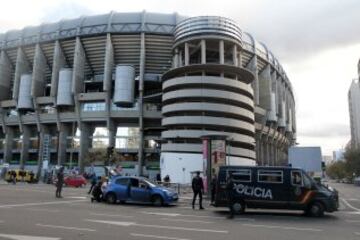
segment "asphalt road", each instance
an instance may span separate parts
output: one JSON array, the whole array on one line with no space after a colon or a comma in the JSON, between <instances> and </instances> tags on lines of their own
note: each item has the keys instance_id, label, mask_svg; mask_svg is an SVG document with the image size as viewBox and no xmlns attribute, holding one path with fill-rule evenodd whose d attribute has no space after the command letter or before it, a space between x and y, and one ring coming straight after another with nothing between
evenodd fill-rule
<instances>
[{"instance_id":1,"label":"asphalt road","mask_svg":"<svg viewBox=\"0 0 360 240\"><path fill-rule=\"evenodd\" d=\"M103 240L107 239L136 240L140 239L197 240L215 240L238 239L257 240L266 239L287 240L306 239L327 240L360 239L360 187L344 184L331 184L340 191L341 198L340 211L331 214L327 214L322 218L312 218L303 216L301 212L257 210L250 210L232 220L226 218L228 211L224 208L214 208L205 205L206 209L202 211L191 209L189 196L184 196L176 206L166 207L159 207L132 205L110 205L103 203L91 203L85 189L65 188L63 192L64 199L56 199L54 186L48 185L32 185L24 184L10 185L0 182L0 239L31 240L86 239Z\"/></svg>"}]
</instances>

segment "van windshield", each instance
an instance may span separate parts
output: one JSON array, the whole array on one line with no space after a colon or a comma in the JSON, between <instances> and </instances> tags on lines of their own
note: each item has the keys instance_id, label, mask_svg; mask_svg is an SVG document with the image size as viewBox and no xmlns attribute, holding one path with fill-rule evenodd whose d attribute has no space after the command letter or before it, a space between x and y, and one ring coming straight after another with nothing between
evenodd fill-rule
<instances>
[{"instance_id":1,"label":"van windshield","mask_svg":"<svg viewBox=\"0 0 360 240\"><path fill-rule=\"evenodd\" d=\"M303 173L303 179L304 187L309 188L309 189L314 185L314 181L304 172Z\"/></svg>"}]
</instances>

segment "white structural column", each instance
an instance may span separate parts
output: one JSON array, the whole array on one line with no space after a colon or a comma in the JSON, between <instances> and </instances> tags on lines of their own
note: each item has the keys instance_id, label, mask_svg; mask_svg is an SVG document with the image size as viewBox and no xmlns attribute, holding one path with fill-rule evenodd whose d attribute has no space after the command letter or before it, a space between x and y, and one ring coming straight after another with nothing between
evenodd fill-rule
<instances>
[{"instance_id":1,"label":"white structural column","mask_svg":"<svg viewBox=\"0 0 360 240\"><path fill-rule=\"evenodd\" d=\"M254 75L254 82L253 80L252 85L254 92L254 101L255 105L259 105L259 80L257 64L257 56L255 53L254 55L249 63L247 67Z\"/></svg>"},{"instance_id":2,"label":"white structural column","mask_svg":"<svg viewBox=\"0 0 360 240\"><path fill-rule=\"evenodd\" d=\"M6 127L5 136L4 153L4 161L9 164L12 159L13 142L14 138L14 128L12 127Z\"/></svg>"},{"instance_id":3,"label":"white structural column","mask_svg":"<svg viewBox=\"0 0 360 240\"><path fill-rule=\"evenodd\" d=\"M237 46L238 45L234 44L233 47L232 51L233 61L234 66L237 66L241 67L241 65L239 65L238 55Z\"/></svg>"},{"instance_id":4,"label":"white structural column","mask_svg":"<svg viewBox=\"0 0 360 240\"><path fill-rule=\"evenodd\" d=\"M184 47L184 65L187 66L189 65L189 46L188 42L185 42Z\"/></svg>"},{"instance_id":5,"label":"white structural column","mask_svg":"<svg viewBox=\"0 0 360 240\"><path fill-rule=\"evenodd\" d=\"M12 68L11 63L5 51L1 51L0 58L0 101L6 100L11 98L11 93L10 89L11 83L11 78Z\"/></svg>"},{"instance_id":6,"label":"white structural column","mask_svg":"<svg viewBox=\"0 0 360 240\"><path fill-rule=\"evenodd\" d=\"M83 172L84 168L84 162L83 160L85 159L86 155L91 147L92 146L92 142L90 138L93 135L94 129L90 124L82 123L80 129L80 143L79 160L78 165L80 169L80 172Z\"/></svg>"},{"instance_id":7,"label":"white structural column","mask_svg":"<svg viewBox=\"0 0 360 240\"><path fill-rule=\"evenodd\" d=\"M172 68L176 68L180 66L178 66L179 56L179 52L178 48L175 48L174 53L172 66L174 67Z\"/></svg>"},{"instance_id":8,"label":"white structural column","mask_svg":"<svg viewBox=\"0 0 360 240\"><path fill-rule=\"evenodd\" d=\"M201 47L201 64L206 64L206 42L203 38L200 43Z\"/></svg>"},{"instance_id":9,"label":"white structural column","mask_svg":"<svg viewBox=\"0 0 360 240\"><path fill-rule=\"evenodd\" d=\"M61 165L65 163L66 162L67 148L67 137L71 135L71 126L67 124L63 123L60 124L60 129L58 137L58 160L57 158L58 165Z\"/></svg>"},{"instance_id":10,"label":"white structural column","mask_svg":"<svg viewBox=\"0 0 360 240\"><path fill-rule=\"evenodd\" d=\"M53 56L52 74L51 77L51 89L50 94L52 97L56 97L57 96L58 88L59 73L60 69L66 66L66 60L59 41L56 41L55 44Z\"/></svg>"},{"instance_id":11,"label":"white structural column","mask_svg":"<svg viewBox=\"0 0 360 240\"><path fill-rule=\"evenodd\" d=\"M14 78L13 95L13 99L17 100L18 98L20 82L21 75L25 73L29 73L31 68L29 63L24 52L23 52L22 48L18 48L16 62L15 73Z\"/></svg>"},{"instance_id":12,"label":"white structural column","mask_svg":"<svg viewBox=\"0 0 360 240\"><path fill-rule=\"evenodd\" d=\"M224 42L225 41L221 40L219 42L219 62L220 64L224 64Z\"/></svg>"},{"instance_id":13,"label":"white structural column","mask_svg":"<svg viewBox=\"0 0 360 240\"><path fill-rule=\"evenodd\" d=\"M109 32L107 35L106 48L104 66L104 83L103 88L106 95L107 125L109 141L109 146L107 147L115 147L116 125L115 127L114 121L110 118L111 108L112 102L111 104L112 82L112 74L114 66L114 50L111 38L111 34Z\"/></svg>"},{"instance_id":14,"label":"white structural column","mask_svg":"<svg viewBox=\"0 0 360 240\"><path fill-rule=\"evenodd\" d=\"M259 104L260 106L268 111L272 110L271 109L271 69L270 64L268 64L259 75Z\"/></svg>"},{"instance_id":15,"label":"white structural column","mask_svg":"<svg viewBox=\"0 0 360 240\"><path fill-rule=\"evenodd\" d=\"M28 160L29 156L30 135L30 126L24 125L23 124L22 131L22 141L20 157L20 169L24 169L25 163Z\"/></svg>"}]
</instances>

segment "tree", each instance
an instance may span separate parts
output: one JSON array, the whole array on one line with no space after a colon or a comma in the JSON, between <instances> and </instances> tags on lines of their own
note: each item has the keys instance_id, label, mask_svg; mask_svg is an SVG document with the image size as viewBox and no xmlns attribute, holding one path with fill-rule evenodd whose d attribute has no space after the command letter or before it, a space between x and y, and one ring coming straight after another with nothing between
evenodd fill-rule
<instances>
[{"instance_id":1,"label":"tree","mask_svg":"<svg viewBox=\"0 0 360 240\"><path fill-rule=\"evenodd\" d=\"M333 163L328 166L327 165L326 171L327 175L331 178L336 179L341 179L345 178L347 174L346 173L346 163L342 161L338 161L334 163Z\"/></svg>"},{"instance_id":2,"label":"tree","mask_svg":"<svg viewBox=\"0 0 360 240\"><path fill-rule=\"evenodd\" d=\"M346 167L347 177L350 178L354 177L353 173L356 176L360 176L360 148L347 148L344 154L344 158L346 163Z\"/></svg>"},{"instance_id":3,"label":"tree","mask_svg":"<svg viewBox=\"0 0 360 240\"><path fill-rule=\"evenodd\" d=\"M101 148L97 149L93 149L86 154L85 158L84 165L89 165L98 163L101 164L106 164L109 154L107 149L105 148ZM115 165L120 163L123 159L122 160L122 155L118 153L113 149L110 155L110 159L109 160L110 164Z\"/></svg>"}]
</instances>

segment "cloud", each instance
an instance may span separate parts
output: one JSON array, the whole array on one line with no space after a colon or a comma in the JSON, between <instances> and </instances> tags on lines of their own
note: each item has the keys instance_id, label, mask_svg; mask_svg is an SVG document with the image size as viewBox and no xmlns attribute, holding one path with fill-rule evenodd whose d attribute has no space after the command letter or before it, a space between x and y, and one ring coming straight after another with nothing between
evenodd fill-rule
<instances>
[{"instance_id":1,"label":"cloud","mask_svg":"<svg viewBox=\"0 0 360 240\"><path fill-rule=\"evenodd\" d=\"M303 129L302 128L301 134L302 132L301 136L306 137L310 137L321 138L328 137L332 138L337 137L349 137L350 131L349 126L345 124L337 123L339 124L328 124L324 126L319 124Z\"/></svg>"}]
</instances>

